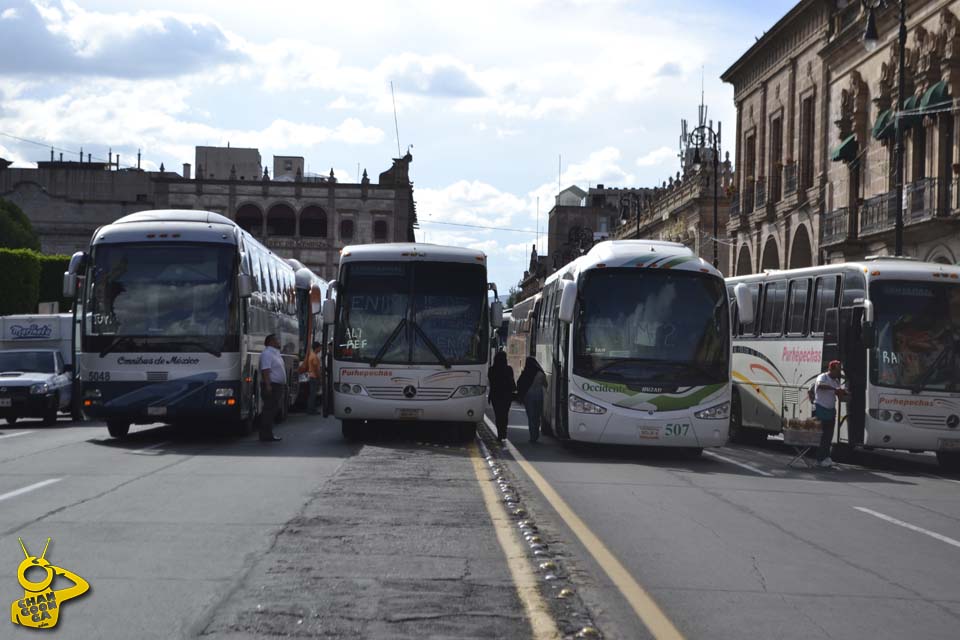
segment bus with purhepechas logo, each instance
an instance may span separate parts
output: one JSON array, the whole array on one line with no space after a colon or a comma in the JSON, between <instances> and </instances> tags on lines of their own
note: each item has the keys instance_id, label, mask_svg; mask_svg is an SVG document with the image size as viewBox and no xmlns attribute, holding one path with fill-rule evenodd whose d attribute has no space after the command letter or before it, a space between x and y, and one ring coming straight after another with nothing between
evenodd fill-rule
<instances>
[{"instance_id":1,"label":"bus with purhepechas logo","mask_svg":"<svg viewBox=\"0 0 960 640\"><path fill-rule=\"evenodd\" d=\"M488 390L487 371L490 364L492 332L502 324L502 306L498 300L488 303L488 290L496 288L487 282L487 259L485 253L473 249L417 243L386 243L348 246L341 251L338 279L330 284L330 293L323 306L324 322L333 325L332 357L328 362L328 391L325 395L324 411L341 419L344 438L359 438L369 423L384 422L397 429L410 422L448 422L462 439L472 438L483 419Z\"/></svg>"},{"instance_id":2,"label":"bus with purhepechas logo","mask_svg":"<svg viewBox=\"0 0 960 640\"><path fill-rule=\"evenodd\" d=\"M812 409L807 390L831 360L840 360L849 399L839 405L833 457L840 459L854 447L935 452L942 467L960 469L960 267L905 258L870 257L860 261L732 277L726 280L731 301L736 287L746 287L753 316L748 322L737 318L737 307L733 308L733 374L735 384L732 405L731 438L754 443L780 431L785 420L810 417Z\"/></svg>"}]
</instances>

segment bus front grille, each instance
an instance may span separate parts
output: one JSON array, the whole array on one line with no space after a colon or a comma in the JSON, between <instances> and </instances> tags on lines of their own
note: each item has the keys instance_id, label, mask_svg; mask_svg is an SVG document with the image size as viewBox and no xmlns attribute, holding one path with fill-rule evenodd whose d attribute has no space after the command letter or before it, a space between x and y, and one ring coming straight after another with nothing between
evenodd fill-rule
<instances>
[{"instance_id":1,"label":"bus front grille","mask_svg":"<svg viewBox=\"0 0 960 640\"><path fill-rule=\"evenodd\" d=\"M168 379L168 372L164 371L147 371L146 374L146 380L149 382L166 382Z\"/></svg>"},{"instance_id":2,"label":"bus front grille","mask_svg":"<svg viewBox=\"0 0 960 640\"><path fill-rule=\"evenodd\" d=\"M936 428L946 426L946 418L943 416L938 416L920 415L908 414L908 418L912 424L918 427Z\"/></svg>"},{"instance_id":3,"label":"bus front grille","mask_svg":"<svg viewBox=\"0 0 960 640\"><path fill-rule=\"evenodd\" d=\"M453 391L452 389L422 387L418 388L415 396L411 397L404 396L404 387L367 387L368 396L378 399L399 400L414 400L429 401L444 400L449 398Z\"/></svg>"}]
</instances>

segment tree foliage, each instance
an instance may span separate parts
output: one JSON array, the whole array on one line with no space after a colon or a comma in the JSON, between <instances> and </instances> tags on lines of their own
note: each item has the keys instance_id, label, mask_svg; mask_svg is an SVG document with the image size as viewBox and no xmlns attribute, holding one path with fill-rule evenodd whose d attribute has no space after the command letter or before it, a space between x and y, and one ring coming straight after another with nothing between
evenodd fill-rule
<instances>
[{"instance_id":1,"label":"tree foliage","mask_svg":"<svg viewBox=\"0 0 960 640\"><path fill-rule=\"evenodd\" d=\"M0 198L0 248L17 249L30 249L40 251L40 241L25 213L13 203Z\"/></svg>"}]
</instances>

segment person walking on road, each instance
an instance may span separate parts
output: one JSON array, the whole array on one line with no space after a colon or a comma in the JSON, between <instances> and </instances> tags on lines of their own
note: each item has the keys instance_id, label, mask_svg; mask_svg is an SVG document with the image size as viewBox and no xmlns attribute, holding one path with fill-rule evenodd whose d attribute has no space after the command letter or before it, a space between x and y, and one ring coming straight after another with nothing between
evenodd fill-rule
<instances>
[{"instance_id":1,"label":"person walking on road","mask_svg":"<svg viewBox=\"0 0 960 640\"><path fill-rule=\"evenodd\" d=\"M821 422L822 428L821 440L816 454L817 466L830 469L833 465L830 455L836 417L837 400L844 401L846 392L840 381L841 375L841 362L834 360L829 363L827 372L822 373L816 380L814 392L814 417Z\"/></svg>"},{"instance_id":2,"label":"person walking on road","mask_svg":"<svg viewBox=\"0 0 960 640\"><path fill-rule=\"evenodd\" d=\"M509 421L509 412L516 389L514 373L508 363L506 353L499 350L495 355L493 364L488 371L488 378L490 387L488 397L494 411L498 440L502 442L506 439Z\"/></svg>"},{"instance_id":3,"label":"person walking on road","mask_svg":"<svg viewBox=\"0 0 960 640\"><path fill-rule=\"evenodd\" d=\"M308 386L307 409L307 414L316 414L316 399L321 377L321 367L319 354L321 345L320 342L314 341L311 348L308 352L306 358L299 368L299 373L308 373Z\"/></svg>"},{"instance_id":4,"label":"person walking on road","mask_svg":"<svg viewBox=\"0 0 960 640\"><path fill-rule=\"evenodd\" d=\"M525 361L524 367L517 381L517 397L524 403L528 421L530 443L537 442L540 434L540 426L543 408L544 390L546 386L546 377L536 358L528 356Z\"/></svg>"},{"instance_id":5,"label":"person walking on road","mask_svg":"<svg viewBox=\"0 0 960 640\"><path fill-rule=\"evenodd\" d=\"M277 412L286 392L287 377L283 360L279 350L280 346L279 340L275 334L269 334L264 341L265 349L261 352L259 366L261 377L264 401L264 405L260 423L259 438L262 442L278 441L282 439L273 433L273 427Z\"/></svg>"}]
</instances>

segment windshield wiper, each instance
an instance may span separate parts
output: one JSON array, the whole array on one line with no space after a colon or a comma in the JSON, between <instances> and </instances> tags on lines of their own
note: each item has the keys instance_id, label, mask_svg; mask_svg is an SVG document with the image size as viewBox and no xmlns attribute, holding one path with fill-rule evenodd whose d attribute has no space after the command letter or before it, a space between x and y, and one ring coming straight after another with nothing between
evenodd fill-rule
<instances>
[{"instance_id":1,"label":"windshield wiper","mask_svg":"<svg viewBox=\"0 0 960 640\"><path fill-rule=\"evenodd\" d=\"M429 338L419 325L414 321L412 325L415 331L421 338L431 352L437 359L444 368L452 368L448 360L447 360L436 346Z\"/></svg>"},{"instance_id":2,"label":"windshield wiper","mask_svg":"<svg viewBox=\"0 0 960 640\"><path fill-rule=\"evenodd\" d=\"M376 367L385 356L389 348L398 336L407 323L407 319L403 318L398 324L383 345L374 358L370 363L370 367Z\"/></svg>"},{"instance_id":3,"label":"windshield wiper","mask_svg":"<svg viewBox=\"0 0 960 640\"><path fill-rule=\"evenodd\" d=\"M959 342L951 337L951 341L946 344L932 364L921 379L911 390L913 394L918 394L924 389L926 384L936 371L940 369L942 360L955 350Z\"/></svg>"},{"instance_id":4,"label":"windshield wiper","mask_svg":"<svg viewBox=\"0 0 960 640\"><path fill-rule=\"evenodd\" d=\"M187 345L198 346L205 352L215 356L216 357L220 357L222 353L221 350L210 346L206 343L201 341L194 341L179 341L178 344L183 345Z\"/></svg>"},{"instance_id":5,"label":"windshield wiper","mask_svg":"<svg viewBox=\"0 0 960 640\"><path fill-rule=\"evenodd\" d=\"M133 336L125 335L115 337L99 354L101 358L113 351L122 344L132 342L134 341Z\"/></svg>"}]
</instances>

